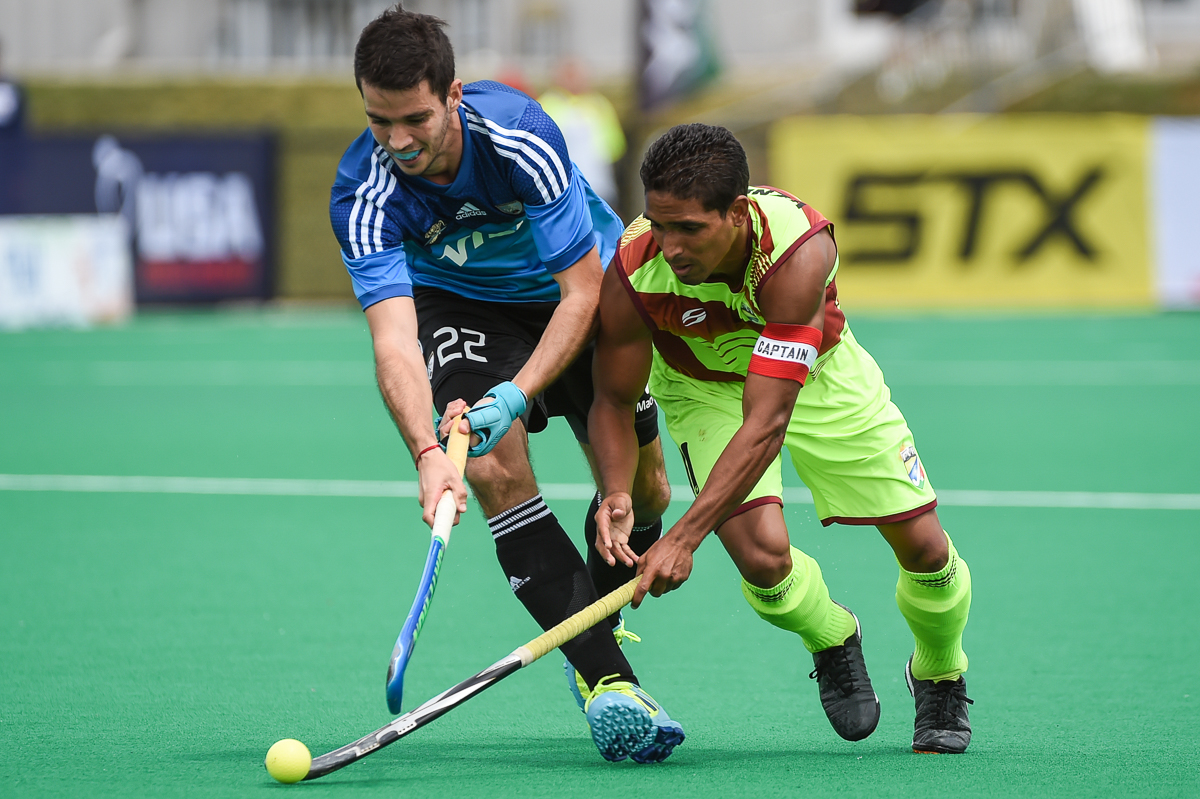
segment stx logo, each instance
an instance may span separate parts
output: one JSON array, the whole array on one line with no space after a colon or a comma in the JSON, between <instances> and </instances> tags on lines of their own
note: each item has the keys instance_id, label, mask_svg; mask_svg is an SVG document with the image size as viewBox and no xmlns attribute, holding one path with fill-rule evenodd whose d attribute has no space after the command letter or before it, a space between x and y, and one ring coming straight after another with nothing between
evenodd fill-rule
<instances>
[{"instance_id":1,"label":"stx logo","mask_svg":"<svg viewBox=\"0 0 1200 799\"><path fill-rule=\"evenodd\" d=\"M1012 256L1019 265L1027 262L1050 241L1063 240L1085 261L1094 262L1097 257L1096 247L1084 237L1077 226L1075 213L1080 204L1094 192L1105 176L1104 168L1096 166L1081 173L1073 185L1060 190L1047 186L1032 172L1022 169L970 172L926 172L899 174L861 173L850 177L846 187L846 204L842 215L845 222L891 227L899 241L893 248L857 249L843 253L847 262L870 263L895 263L911 260L920 247L924 221L916 206L917 194L921 185L950 183L962 189L966 200L957 250L958 260L968 263L974 259L989 199L995 189L1002 186L1017 186L1042 211L1039 226L1031 232L1019 231L1021 238ZM880 192L891 198L912 196L912 206L900 209L890 202L887 210L881 209Z\"/></svg>"}]
</instances>

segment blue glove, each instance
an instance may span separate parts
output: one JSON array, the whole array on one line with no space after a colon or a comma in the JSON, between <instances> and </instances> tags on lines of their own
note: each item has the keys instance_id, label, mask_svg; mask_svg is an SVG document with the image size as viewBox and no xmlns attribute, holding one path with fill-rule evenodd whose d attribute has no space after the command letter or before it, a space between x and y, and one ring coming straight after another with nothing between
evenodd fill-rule
<instances>
[{"instance_id":1,"label":"blue glove","mask_svg":"<svg viewBox=\"0 0 1200 799\"><path fill-rule=\"evenodd\" d=\"M470 422L472 432L476 433L482 437L482 442L469 448L468 453L470 457L477 457L487 454L525 411L527 406L527 397L513 382L505 382L496 386L483 397L494 397L494 402L482 405L478 404L463 417Z\"/></svg>"}]
</instances>

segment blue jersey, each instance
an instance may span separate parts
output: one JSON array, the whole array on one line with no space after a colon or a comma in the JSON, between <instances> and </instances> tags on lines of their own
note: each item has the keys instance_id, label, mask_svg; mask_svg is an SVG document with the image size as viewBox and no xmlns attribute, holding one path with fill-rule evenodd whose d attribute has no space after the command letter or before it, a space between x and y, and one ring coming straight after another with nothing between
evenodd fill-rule
<instances>
[{"instance_id":1,"label":"blue jersey","mask_svg":"<svg viewBox=\"0 0 1200 799\"><path fill-rule=\"evenodd\" d=\"M602 264L607 265L614 253L624 225L572 165L560 130L533 99L500 84L487 81L467 84L458 112L463 132L462 160L455 178L448 186L403 174L367 129L344 153L332 191L330 215L355 292L363 308L393 296L412 296L412 286L440 288L465 297L496 302L559 301L560 291L552 275L571 266L597 244Z\"/></svg>"}]
</instances>

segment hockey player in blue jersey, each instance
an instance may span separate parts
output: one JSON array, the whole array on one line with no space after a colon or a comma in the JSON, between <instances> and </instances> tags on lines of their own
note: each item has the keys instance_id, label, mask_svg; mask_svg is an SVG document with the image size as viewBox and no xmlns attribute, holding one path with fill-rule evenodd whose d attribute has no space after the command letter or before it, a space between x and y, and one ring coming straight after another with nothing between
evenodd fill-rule
<instances>
[{"instance_id":1,"label":"hockey player in blue jersey","mask_svg":"<svg viewBox=\"0 0 1200 799\"><path fill-rule=\"evenodd\" d=\"M565 416L595 471L585 423L592 400L591 350L603 267L613 257L623 225L572 165L559 129L530 97L492 81L464 85L454 77L454 56L440 19L394 7L364 28L355 51L355 76L370 126L341 159L331 198L331 220L372 335L380 391L418 469L420 498L427 524L444 489L453 490L460 513L465 511L465 488L438 443L430 410L450 416L465 405L473 439L465 476L488 519L500 563L515 595L545 630L633 577L631 567L609 567L594 549L596 501L584 526L589 555L586 563L540 495L530 464L527 435L545 428L549 416ZM683 730L642 688L618 643L629 636L617 614L562 646L569 683L602 755L608 760L661 761L684 739ZM642 553L659 538L669 493L657 428L657 409L647 395L638 414L639 460L634 487L634 550Z\"/></svg>"}]
</instances>

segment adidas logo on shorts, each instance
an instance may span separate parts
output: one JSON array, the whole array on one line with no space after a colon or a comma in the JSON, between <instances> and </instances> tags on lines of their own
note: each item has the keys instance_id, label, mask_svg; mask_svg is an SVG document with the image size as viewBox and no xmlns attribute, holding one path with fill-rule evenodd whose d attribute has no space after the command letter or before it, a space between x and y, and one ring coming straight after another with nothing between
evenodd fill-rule
<instances>
[{"instance_id":1,"label":"adidas logo on shorts","mask_svg":"<svg viewBox=\"0 0 1200 799\"><path fill-rule=\"evenodd\" d=\"M514 593L522 586L530 581L529 577L519 579L514 576L509 579L510 586Z\"/></svg>"}]
</instances>

